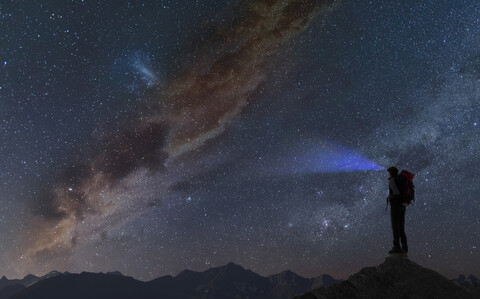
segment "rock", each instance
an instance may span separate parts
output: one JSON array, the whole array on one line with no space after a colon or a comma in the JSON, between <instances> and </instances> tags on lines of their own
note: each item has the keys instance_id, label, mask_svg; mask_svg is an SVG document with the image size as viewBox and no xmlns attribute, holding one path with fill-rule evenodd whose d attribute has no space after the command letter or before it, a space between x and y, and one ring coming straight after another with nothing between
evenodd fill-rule
<instances>
[{"instance_id":1,"label":"rock","mask_svg":"<svg viewBox=\"0 0 480 299\"><path fill-rule=\"evenodd\" d=\"M480 298L480 289L476 288L466 288L453 282L434 271L420 266L407 258L396 256L391 256L386 258L385 262L376 267L368 267L353 275L347 280L339 284L326 288L324 287L316 289L296 298L306 299L343 298L347 299L354 298L456 298L460 299L473 298Z\"/></svg>"}]
</instances>

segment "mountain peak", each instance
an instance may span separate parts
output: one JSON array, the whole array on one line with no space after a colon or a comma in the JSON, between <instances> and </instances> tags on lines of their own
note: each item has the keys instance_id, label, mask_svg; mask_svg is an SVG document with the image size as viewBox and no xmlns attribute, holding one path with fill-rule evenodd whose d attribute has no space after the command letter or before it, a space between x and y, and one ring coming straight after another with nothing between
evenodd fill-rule
<instances>
[{"instance_id":1,"label":"mountain peak","mask_svg":"<svg viewBox=\"0 0 480 299\"><path fill-rule=\"evenodd\" d=\"M250 270L247 270L241 266L232 262L229 262L229 263L223 266L211 268L205 271L205 272L212 273L220 272L229 273L234 274L232 273L237 273L250 272Z\"/></svg>"},{"instance_id":2,"label":"mountain peak","mask_svg":"<svg viewBox=\"0 0 480 299\"><path fill-rule=\"evenodd\" d=\"M305 279L305 278L300 276L294 272L288 269L284 271L277 274L274 274L268 277L272 281L279 281L283 280L286 281L298 279Z\"/></svg>"},{"instance_id":3,"label":"mountain peak","mask_svg":"<svg viewBox=\"0 0 480 299\"><path fill-rule=\"evenodd\" d=\"M34 279L38 278L38 277L32 274L29 274L27 275L23 278L24 280L29 279Z\"/></svg>"},{"instance_id":4,"label":"mountain peak","mask_svg":"<svg viewBox=\"0 0 480 299\"><path fill-rule=\"evenodd\" d=\"M235 262L229 262L228 264L223 267L230 268L237 268L237 269L239 268L244 269L243 267L239 265L234 263Z\"/></svg>"},{"instance_id":5,"label":"mountain peak","mask_svg":"<svg viewBox=\"0 0 480 299\"><path fill-rule=\"evenodd\" d=\"M298 275L289 269L286 270L281 272L280 274L288 275L292 275L293 274Z\"/></svg>"}]
</instances>

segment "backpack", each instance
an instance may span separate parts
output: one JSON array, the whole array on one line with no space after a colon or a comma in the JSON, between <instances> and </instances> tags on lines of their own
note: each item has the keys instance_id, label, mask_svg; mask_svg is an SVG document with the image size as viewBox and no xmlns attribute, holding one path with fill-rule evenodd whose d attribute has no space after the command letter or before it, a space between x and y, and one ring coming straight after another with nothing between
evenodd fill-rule
<instances>
[{"instance_id":1,"label":"backpack","mask_svg":"<svg viewBox=\"0 0 480 299\"><path fill-rule=\"evenodd\" d=\"M407 196L407 203L410 204L415 200L415 187L413 183L413 178L416 175L406 170L402 170L399 175L402 175L406 180L406 188L405 193Z\"/></svg>"}]
</instances>

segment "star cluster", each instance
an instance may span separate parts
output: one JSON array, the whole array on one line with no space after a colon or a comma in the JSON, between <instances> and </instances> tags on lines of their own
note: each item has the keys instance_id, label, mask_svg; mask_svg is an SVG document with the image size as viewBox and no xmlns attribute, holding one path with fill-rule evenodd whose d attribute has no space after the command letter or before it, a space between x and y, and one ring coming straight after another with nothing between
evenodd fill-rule
<instances>
[{"instance_id":1,"label":"star cluster","mask_svg":"<svg viewBox=\"0 0 480 299\"><path fill-rule=\"evenodd\" d=\"M473 0L414 3L410 1L270 1L264 0L210 1L65 1L25 2L3 1L0 5L0 213L0 268L9 278L56 271L117 271L144 280L189 269L202 270L232 261L265 275L290 269L306 277L327 273L344 278L364 267L381 263L392 243L388 214L384 209L388 190L385 168L394 164L415 173L417 203L407 209L407 230L411 259L452 278L460 273L479 275L475 262L480 258L480 184L476 169L480 139L480 5Z\"/></svg>"}]
</instances>

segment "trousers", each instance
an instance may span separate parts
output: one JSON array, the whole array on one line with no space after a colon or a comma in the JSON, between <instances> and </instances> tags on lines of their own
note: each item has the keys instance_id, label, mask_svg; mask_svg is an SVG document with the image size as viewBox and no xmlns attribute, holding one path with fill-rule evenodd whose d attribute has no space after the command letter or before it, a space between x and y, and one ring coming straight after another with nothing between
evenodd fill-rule
<instances>
[{"instance_id":1,"label":"trousers","mask_svg":"<svg viewBox=\"0 0 480 299\"><path fill-rule=\"evenodd\" d=\"M391 222L393 234L393 244L394 248L401 249L405 252L409 252L408 251L407 239L405 231L405 219L406 207L393 205L391 207ZM400 247L400 240L402 245Z\"/></svg>"}]
</instances>

